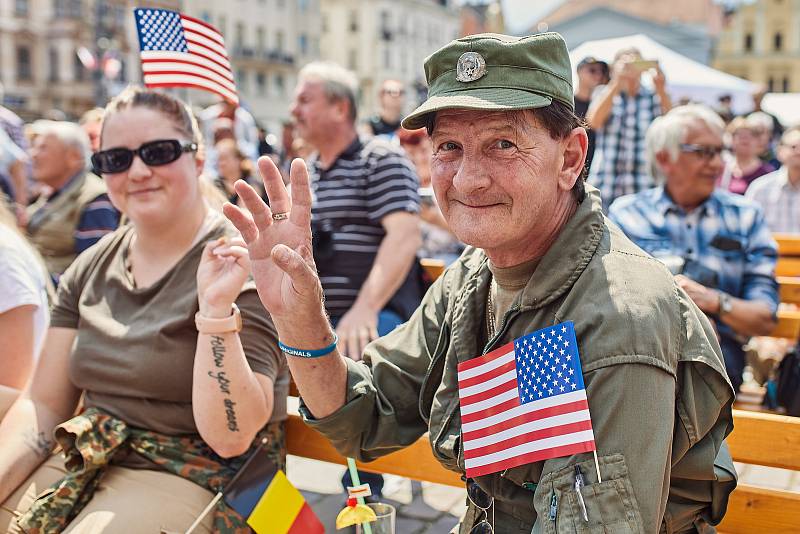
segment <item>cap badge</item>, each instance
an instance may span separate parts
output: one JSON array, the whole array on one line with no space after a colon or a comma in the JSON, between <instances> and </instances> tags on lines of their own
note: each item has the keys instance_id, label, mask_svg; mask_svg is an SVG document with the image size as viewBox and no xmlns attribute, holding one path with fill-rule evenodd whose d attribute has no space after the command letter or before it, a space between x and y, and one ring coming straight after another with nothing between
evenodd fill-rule
<instances>
[{"instance_id":1,"label":"cap badge","mask_svg":"<svg viewBox=\"0 0 800 534\"><path fill-rule=\"evenodd\" d=\"M470 82L478 80L486 74L486 64L484 59L478 52L465 52L459 57L457 64L457 81L464 82Z\"/></svg>"}]
</instances>

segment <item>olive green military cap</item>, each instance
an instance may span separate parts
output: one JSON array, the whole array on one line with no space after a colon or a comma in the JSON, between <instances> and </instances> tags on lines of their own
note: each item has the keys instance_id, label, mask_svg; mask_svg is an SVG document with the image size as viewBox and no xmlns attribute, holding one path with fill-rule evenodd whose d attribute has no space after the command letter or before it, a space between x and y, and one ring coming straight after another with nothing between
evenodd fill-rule
<instances>
[{"instance_id":1,"label":"olive green military cap","mask_svg":"<svg viewBox=\"0 0 800 534\"><path fill-rule=\"evenodd\" d=\"M559 34L550 32L526 37L516 37L498 34L481 34L464 37L453 41L427 58L425 62L425 71L429 89L428 99L402 121L402 127L409 129L416 129L426 126L426 116L430 113L446 109L501 110L512 110L544 107L557 100L574 109L571 63L565 41Z\"/></svg>"}]
</instances>

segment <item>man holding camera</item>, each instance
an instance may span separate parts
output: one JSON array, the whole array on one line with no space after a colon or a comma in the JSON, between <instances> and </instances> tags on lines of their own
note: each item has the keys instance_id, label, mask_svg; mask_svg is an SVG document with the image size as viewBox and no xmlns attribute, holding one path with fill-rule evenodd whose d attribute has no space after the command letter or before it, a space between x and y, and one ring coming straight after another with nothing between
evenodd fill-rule
<instances>
[{"instance_id":1,"label":"man holding camera","mask_svg":"<svg viewBox=\"0 0 800 534\"><path fill-rule=\"evenodd\" d=\"M639 192L654 185L646 162L644 137L648 127L653 120L670 109L671 102L666 90L666 79L655 61L643 60L639 51L633 47L619 50L614 59L610 81L590 106L586 116L587 125L596 132L595 152L588 181L600 190L603 205L606 210L613 200L621 196ZM642 73L654 69L653 90L641 84Z\"/></svg>"},{"instance_id":2,"label":"man holding camera","mask_svg":"<svg viewBox=\"0 0 800 534\"><path fill-rule=\"evenodd\" d=\"M664 185L619 199L612 204L608 214L636 244L666 264L675 275L678 283L700 309L715 321L729 378L737 390L741 386L744 363L743 345L749 336L767 335L775 327L775 314L778 304L778 286L774 276L777 250L760 208L749 200L714 187L724 165L722 159L724 122L712 109L699 105L689 105L676 108L654 122L647 134L647 152L662 176Z\"/></svg>"}]
</instances>

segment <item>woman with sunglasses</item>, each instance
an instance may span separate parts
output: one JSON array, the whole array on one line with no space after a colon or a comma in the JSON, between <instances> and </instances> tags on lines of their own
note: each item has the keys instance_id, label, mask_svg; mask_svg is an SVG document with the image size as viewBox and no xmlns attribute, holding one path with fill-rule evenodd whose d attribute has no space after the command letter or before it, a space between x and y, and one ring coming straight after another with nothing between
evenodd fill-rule
<instances>
[{"instance_id":1,"label":"woman with sunglasses","mask_svg":"<svg viewBox=\"0 0 800 534\"><path fill-rule=\"evenodd\" d=\"M139 532L184 531L243 464L254 444L266 441L267 457L283 469L285 455L283 434L288 378L271 321L262 308L249 276L249 258L235 229L204 199L202 145L196 122L184 103L160 93L130 87L107 106L101 134L101 150L93 156L94 167L104 175L112 203L131 221L78 258L62 278L40 362L31 382L0 425L0 531ZM201 531L249 532L241 517L221 502L203 522ZM51 453L56 444L65 452L65 456Z\"/></svg>"}]
</instances>

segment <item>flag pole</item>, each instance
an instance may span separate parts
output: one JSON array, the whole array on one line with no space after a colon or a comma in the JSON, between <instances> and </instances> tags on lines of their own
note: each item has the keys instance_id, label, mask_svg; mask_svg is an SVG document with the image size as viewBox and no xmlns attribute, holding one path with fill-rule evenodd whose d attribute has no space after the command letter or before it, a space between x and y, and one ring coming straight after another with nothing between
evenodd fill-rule
<instances>
[{"instance_id":1,"label":"flag pole","mask_svg":"<svg viewBox=\"0 0 800 534\"><path fill-rule=\"evenodd\" d=\"M355 487L361 485L360 478L356 466L355 459L348 457L347 460L348 469L349 469L352 481ZM372 534L371 526L366 522L362 524L364 534ZM362 505L366 504L363 497L357 497L357 502Z\"/></svg>"},{"instance_id":2,"label":"flag pole","mask_svg":"<svg viewBox=\"0 0 800 534\"><path fill-rule=\"evenodd\" d=\"M597 454L596 449L593 452L594 461L596 469L597 475L598 483L602 483L602 479L600 474L599 463Z\"/></svg>"},{"instance_id":3,"label":"flag pole","mask_svg":"<svg viewBox=\"0 0 800 534\"><path fill-rule=\"evenodd\" d=\"M212 500L201 513L192 524L186 531L185 534L191 534L194 530L217 503L222 497L223 493L221 491L216 494Z\"/></svg>"}]
</instances>

